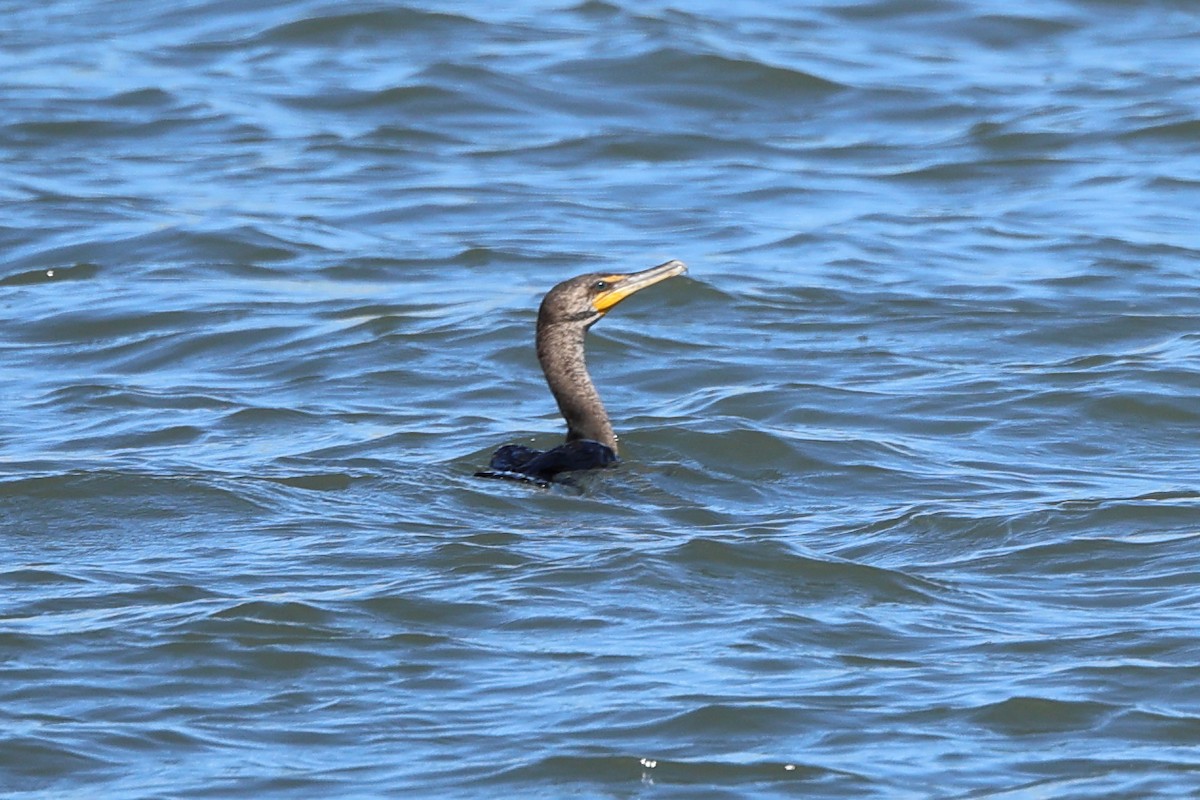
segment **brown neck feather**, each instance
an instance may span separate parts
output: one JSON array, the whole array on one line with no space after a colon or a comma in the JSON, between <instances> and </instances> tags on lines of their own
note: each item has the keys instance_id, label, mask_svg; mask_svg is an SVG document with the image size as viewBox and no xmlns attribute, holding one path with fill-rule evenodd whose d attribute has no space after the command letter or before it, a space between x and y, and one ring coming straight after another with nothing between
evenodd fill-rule
<instances>
[{"instance_id":1,"label":"brown neck feather","mask_svg":"<svg viewBox=\"0 0 1200 800\"><path fill-rule=\"evenodd\" d=\"M587 371L584 350L585 327L576 323L562 322L544 324L539 320L536 341L538 358L550 389L568 426L567 442L588 438L617 450L616 437L599 395Z\"/></svg>"}]
</instances>

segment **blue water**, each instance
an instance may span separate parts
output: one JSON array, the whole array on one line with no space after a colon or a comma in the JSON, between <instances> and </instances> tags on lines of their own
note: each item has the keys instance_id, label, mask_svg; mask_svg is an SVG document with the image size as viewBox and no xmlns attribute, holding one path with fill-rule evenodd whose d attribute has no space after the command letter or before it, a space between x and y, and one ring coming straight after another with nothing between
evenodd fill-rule
<instances>
[{"instance_id":1,"label":"blue water","mask_svg":"<svg viewBox=\"0 0 1200 800\"><path fill-rule=\"evenodd\" d=\"M1181 2L574 3L0 3L0 665L0 795L25 798L576 797L1131 798L1200 795L1200 11ZM623 464L547 490L471 477L503 442L553 446L564 429L533 356L532 331L541 294L576 273L636 271L677 257L690 271L624 302L589 333L589 364L621 438Z\"/></svg>"}]
</instances>

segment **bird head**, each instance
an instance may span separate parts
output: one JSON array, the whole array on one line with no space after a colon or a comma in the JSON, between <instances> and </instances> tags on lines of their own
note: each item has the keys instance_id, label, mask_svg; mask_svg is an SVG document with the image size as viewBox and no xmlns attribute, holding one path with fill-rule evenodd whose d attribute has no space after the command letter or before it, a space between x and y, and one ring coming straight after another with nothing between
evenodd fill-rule
<instances>
[{"instance_id":1,"label":"bird head","mask_svg":"<svg viewBox=\"0 0 1200 800\"><path fill-rule=\"evenodd\" d=\"M624 274L591 273L572 278L557 285L548 292L543 300L539 317L539 324L550 324L568 322L590 327L620 302L634 293L662 281L686 272L685 263L673 260L640 272Z\"/></svg>"}]
</instances>

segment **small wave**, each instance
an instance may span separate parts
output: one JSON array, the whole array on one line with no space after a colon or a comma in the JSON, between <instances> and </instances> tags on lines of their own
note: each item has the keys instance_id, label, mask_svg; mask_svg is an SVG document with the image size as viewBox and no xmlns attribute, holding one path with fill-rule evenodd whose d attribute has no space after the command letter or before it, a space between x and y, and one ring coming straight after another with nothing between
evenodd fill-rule
<instances>
[{"instance_id":1,"label":"small wave","mask_svg":"<svg viewBox=\"0 0 1200 800\"><path fill-rule=\"evenodd\" d=\"M780 103L806 102L847 89L846 85L800 69L773 65L749 58L697 52L670 46L628 56L597 58L568 62L556 68L558 73L621 86L624 91L641 92L656 99L683 106L710 108L717 104L735 108L765 103L773 105ZM670 74L672 80L665 84L651 77Z\"/></svg>"},{"instance_id":2,"label":"small wave","mask_svg":"<svg viewBox=\"0 0 1200 800\"><path fill-rule=\"evenodd\" d=\"M266 625L298 629L316 628L326 626L334 622L338 615L311 603L295 600L248 600L209 613L211 619L237 620Z\"/></svg>"},{"instance_id":3,"label":"small wave","mask_svg":"<svg viewBox=\"0 0 1200 800\"><path fill-rule=\"evenodd\" d=\"M0 738L0 776L7 791L42 793L46 787L70 777L76 780L84 776L90 776L94 779L108 774L118 766L119 760L105 757L95 752L96 748L89 743L71 744L75 736L49 735L6 735Z\"/></svg>"},{"instance_id":4,"label":"small wave","mask_svg":"<svg viewBox=\"0 0 1200 800\"><path fill-rule=\"evenodd\" d=\"M102 274L115 276L128 273L130 264L152 265L150 271L162 277L176 277L194 279L203 268L213 265L232 265L236 272L253 271L254 264L293 260L300 253L314 249L312 245L304 241L294 242L281 238L277 231L269 233L254 227L242 225L218 231L201 231L171 226L124 236L110 236L30 249L12 261L13 265L32 268L33 273L51 271L58 275L59 266L46 266L73 262L81 268L77 273L66 273L69 278L88 279Z\"/></svg>"},{"instance_id":5,"label":"small wave","mask_svg":"<svg viewBox=\"0 0 1200 800\"><path fill-rule=\"evenodd\" d=\"M175 107L179 101L175 95L160 87L146 87L146 88L123 91L114 94L105 99L105 103L118 107L147 108L161 109Z\"/></svg>"},{"instance_id":6,"label":"small wave","mask_svg":"<svg viewBox=\"0 0 1200 800\"><path fill-rule=\"evenodd\" d=\"M827 7L825 12L849 22L876 24L899 36L919 30L921 35L967 39L974 44L996 49L1023 48L1033 45L1048 46L1054 40L1079 29L1082 23L1073 16L1053 15L1045 8L1039 8L1039 16L1011 13L963 14L969 7L960 9L952 3L934 2L898 2L894 0L876 0L869 2Z\"/></svg>"},{"instance_id":7,"label":"small wave","mask_svg":"<svg viewBox=\"0 0 1200 800\"><path fill-rule=\"evenodd\" d=\"M848 791L853 785L865 790L868 781L850 772L806 763L800 759L795 762L748 759L690 759L684 756L668 758L652 753L645 756L605 755L601 756L552 755L530 763L504 769L489 777L487 781L503 784L514 780L526 786L531 782L545 782L560 791L576 782L594 790L596 785L649 784L661 782L665 786L707 785L705 795L712 794L713 787L746 785L762 790L775 784L801 783L805 784L839 786Z\"/></svg>"},{"instance_id":8,"label":"small wave","mask_svg":"<svg viewBox=\"0 0 1200 800\"><path fill-rule=\"evenodd\" d=\"M377 41L384 38L391 40L398 36L410 35L424 38L433 36L456 37L482 32L484 28L483 24L466 15L421 10L407 7L395 7L384 9L343 13L329 13L279 24L256 36L256 43L274 46L316 45L325 46L342 46L355 41Z\"/></svg>"},{"instance_id":9,"label":"small wave","mask_svg":"<svg viewBox=\"0 0 1200 800\"><path fill-rule=\"evenodd\" d=\"M1200 136L1200 120L1191 119L1165 122L1143 126L1122 134L1121 138L1133 141L1144 139L1153 139L1190 144L1194 144Z\"/></svg>"},{"instance_id":10,"label":"small wave","mask_svg":"<svg viewBox=\"0 0 1200 800\"><path fill-rule=\"evenodd\" d=\"M53 520L53 529L70 541L74 536L84 543L93 543L113 534L153 537L164 528L179 531L174 524L180 507L190 508L198 526L205 517L260 511L263 507L232 480L214 475L172 473L161 469L140 471L100 468L85 470L76 468L68 471L18 477L0 480L0 509L8 508L10 522L29 533L44 533ZM107 517L102 510L118 503L131 510L123 521ZM48 501L56 511L56 518L48 518L37 510ZM105 456L106 461L114 460L110 454ZM130 524L135 517L139 525Z\"/></svg>"},{"instance_id":11,"label":"small wave","mask_svg":"<svg viewBox=\"0 0 1200 800\"><path fill-rule=\"evenodd\" d=\"M400 86L377 90L355 90L327 91L316 94L281 95L275 98L294 108L352 113L375 110L393 112L405 112L415 115L453 110L462 114L483 113L504 109L502 105L489 103L470 93L432 85L420 84L408 86Z\"/></svg>"},{"instance_id":12,"label":"small wave","mask_svg":"<svg viewBox=\"0 0 1200 800\"><path fill-rule=\"evenodd\" d=\"M359 601L358 605L365 611L375 616L405 625L431 626L436 631L441 626L457 627L462 625L495 624L503 619L503 614L491 604L440 600L411 594L388 591Z\"/></svg>"},{"instance_id":13,"label":"small wave","mask_svg":"<svg viewBox=\"0 0 1200 800\"><path fill-rule=\"evenodd\" d=\"M255 406L238 409L222 418L220 425L233 430L252 430L261 432L276 427L288 428L301 425L316 425L320 422L321 416L303 410L284 407Z\"/></svg>"},{"instance_id":14,"label":"small wave","mask_svg":"<svg viewBox=\"0 0 1200 800\"><path fill-rule=\"evenodd\" d=\"M724 138L712 135L647 132L631 133L608 133L566 138L551 142L513 148L481 150L473 154L479 157L496 157L519 156L533 159L540 163L574 164L583 161L594 163L616 162L620 163L637 162L658 163L687 162L699 159L715 158L752 160L757 152L770 148L761 142Z\"/></svg>"},{"instance_id":15,"label":"small wave","mask_svg":"<svg viewBox=\"0 0 1200 800\"><path fill-rule=\"evenodd\" d=\"M1034 736L1071 731L1083 732L1092 731L1117 712L1118 707L1103 702L1066 700L1032 696L1019 696L977 707L970 711L969 716L980 725L1009 736Z\"/></svg>"},{"instance_id":16,"label":"small wave","mask_svg":"<svg viewBox=\"0 0 1200 800\"><path fill-rule=\"evenodd\" d=\"M1160 430L1163 425L1179 425L1191 429L1200 423L1200 402L1191 394L1176 394L1148 389L1139 391L1126 389L1101 393L1099 397L1093 394L1086 403L1094 418L1114 420L1137 425L1151 425Z\"/></svg>"},{"instance_id":17,"label":"small wave","mask_svg":"<svg viewBox=\"0 0 1200 800\"><path fill-rule=\"evenodd\" d=\"M41 568L27 567L0 572L0 583L24 586L54 585L65 584L81 584L88 583L87 579L69 574L65 572Z\"/></svg>"},{"instance_id":18,"label":"small wave","mask_svg":"<svg viewBox=\"0 0 1200 800\"><path fill-rule=\"evenodd\" d=\"M316 474L276 477L267 476L263 479L285 486L309 491L336 492L344 491L352 486L355 477L345 473L325 473L323 474Z\"/></svg>"},{"instance_id":19,"label":"small wave","mask_svg":"<svg viewBox=\"0 0 1200 800\"><path fill-rule=\"evenodd\" d=\"M872 597L872 602L927 603L939 598L946 592L943 586L900 570L868 565L834 557L801 554L782 542L771 540L731 540L694 537L663 555L669 563L702 573L711 581L725 576L737 582L727 590L737 593L744 591L752 593L786 587L796 594L822 594L827 593ZM757 577L747 581L747 575L752 573Z\"/></svg>"},{"instance_id":20,"label":"small wave","mask_svg":"<svg viewBox=\"0 0 1200 800\"><path fill-rule=\"evenodd\" d=\"M0 278L0 286L33 285L63 281L86 280L95 278L100 272L100 267L92 263L77 263L71 266L55 266L37 269L9 275Z\"/></svg>"}]
</instances>

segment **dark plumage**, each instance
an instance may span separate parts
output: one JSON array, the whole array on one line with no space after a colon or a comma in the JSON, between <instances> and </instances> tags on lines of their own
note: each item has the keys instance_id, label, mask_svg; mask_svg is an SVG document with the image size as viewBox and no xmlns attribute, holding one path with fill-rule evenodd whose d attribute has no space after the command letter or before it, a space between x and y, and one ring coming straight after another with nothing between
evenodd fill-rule
<instances>
[{"instance_id":1,"label":"dark plumage","mask_svg":"<svg viewBox=\"0 0 1200 800\"><path fill-rule=\"evenodd\" d=\"M687 271L681 261L671 261L647 270L630 274L587 274L559 283L546 294L539 310L536 339L537 354L548 385L567 424L566 443L547 451L541 451L519 445L504 445L492 456L488 471L477 472L475 476L516 479L546 485L561 473L607 466L617 461L617 437L586 367L584 343L587 330L623 299L639 290Z\"/></svg>"}]
</instances>

